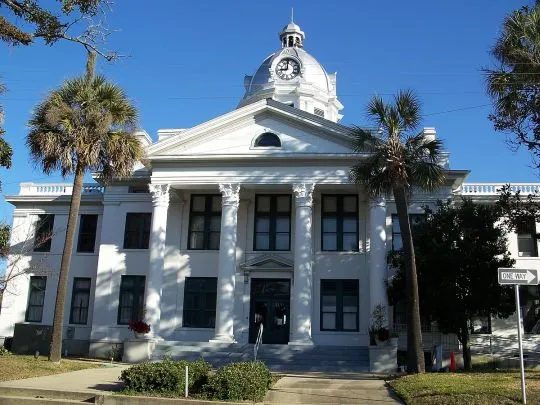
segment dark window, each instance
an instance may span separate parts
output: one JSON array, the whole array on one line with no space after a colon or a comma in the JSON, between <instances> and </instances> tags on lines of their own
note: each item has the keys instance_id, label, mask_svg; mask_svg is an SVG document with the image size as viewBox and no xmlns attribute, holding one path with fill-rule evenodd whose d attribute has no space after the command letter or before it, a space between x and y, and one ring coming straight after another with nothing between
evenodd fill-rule
<instances>
[{"instance_id":1,"label":"dark window","mask_svg":"<svg viewBox=\"0 0 540 405\"><path fill-rule=\"evenodd\" d=\"M267 132L262 134L255 140L254 146L257 147L281 147L281 142L278 136L277 135L272 133Z\"/></svg>"},{"instance_id":2,"label":"dark window","mask_svg":"<svg viewBox=\"0 0 540 405\"><path fill-rule=\"evenodd\" d=\"M77 247L77 252L94 252L96 235L97 227L98 215L81 215L80 218L79 231Z\"/></svg>"},{"instance_id":3,"label":"dark window","mask_svg":"<svg viewBox=\"0 0 540 405\"><path fill-rule=\"evenodd\" d=\"M34 251L39 252L50 252L53 231L54 221L54 214L42 214L38 216L38 220L36 225L36 229L34 241Z\"/></svg>"},{"instance_id":4,"label":"dark window","mask_svg":"<svg viewBox=\"0 0 540 405\"><path fill-rule=\"evenodd\" d=\"M130 276L124 275L121 279L118 313L118 324L123 325L127 324L131 321L143 320L144 290L145 292L145 276Z\"/></svg>"},{"instance_id":5,"label":"dark window","mask_svg":"<svg viewBox=\"0 0 540 405\"><path fill-rule=\"evenodd\" d=\"M126 218L124 238L124 249L148 249L149 245L149 241L151 224L151 213L127 213Z\"/></svg>"},{"instance_id":6,"label":"dark window","mask_svg":"<svg viewBox=\"0 0 540 405\"><path fill-rule=\"evenodd\" d=\"M358 280L321 280L321 330L348 331L358 331L359 285Z\"/></svg>"},{"instance_id":7,"label":"dark window","mask_svg":"<svg viewBox=\"0 0 540 405\"><path fill-rule=\"evenodd\" d=\"M402 249L403 247L401 232L398 216L397 214L392 214L392 250L397 251ZM409 218L411 229L417 224L425 220L426 217L425 214L409 214Z\"/></svg>"},{"instance_id":8,"label":"dark window","mask_svg":"<svg viewBox=\"0 0 540 405\"><path fill-rule=\"evenodd\" d=\"M291 197L288 195L256 195L255 214L254 250L261 251L286 251L290 250Z\"/></svg>"},{"instance_id":9,"label":"dark window","mask_svg":"<svg viewBox=\"0 0 540 405\"><path fill-rule=\"evenodd\" d=\"M25 318L26 322L41 322L42 318L46 286L47 277L43 276L30 276L30 283L28 303Z\"/></svg>"},{"instance_id":10,"label":"dark window","mask_svg":"<svg viewBox=\"0 0 540 405\"><path fill-rule=\"evenodd\" d=\"M492 334L491 327L491 316L473 316L470 322L469 326L469 330L471 334Z\"/></svg>"},{"instance_id":11,"label":"dark window","mask_svg":"<svg viewBox=\"0 0 540 405\"><path fill-rule=\"evenodd\" d=\"M536 233L536 224L534 218L523 218L518 224L516 232L517 232L518 246L518 256L523 257L537 257L538 255Z\"/></svg>"},{"instance_id":12,"label":"dark window","mask_svg":"<svg viewBox=\"0 0 540 405\"><path fill-rule=\"evenodd\" d=\"M540 334L540 286L522 286L520 289L520 303L523 316L523 326L525 333L536 334Z\"/></svg>"},{"instance_id":13,"label":"dark window","mask_svg":"<svg viewBox=\"0 0 540 405\"><path fill-rule=\"evenodd\" d=\"M219 195L192 195L191 199L190 216L189 236L188 249L211 250L219 250L220 244L221 217L222 205L222 197Z\"/></svg>"},{"instance_id":14,"label":"dark window","mask_svg":"<svg viewBox=\"0 0 540 405\"><path fill-rule=\"evenodd\" d=\"M214 328L215 326L217 287L217 278L211 277L186 277L185 282L183 312L183 326L195 328Z\"/></svg>"},{"instance_id":15,"label":"dark window","mask_svg":"<svg viewBox=\"0 0 540 405\"><path fill-rule=\"evenodd\" d=\"M91 278L74 278L71 304L70 319L70 324L87 324L88 316L91 282Z\"/></svg>"},{"instance_id":16,"label":"dark window","mask_svg":"<svg viewBox=\"0 0 540 405\"><path fill-rule=\"evenodd\" d=\"M358 251L358 203L357 196L353 195L322 195L322 249L324 251Z\"/></svg>"}]
</instances>

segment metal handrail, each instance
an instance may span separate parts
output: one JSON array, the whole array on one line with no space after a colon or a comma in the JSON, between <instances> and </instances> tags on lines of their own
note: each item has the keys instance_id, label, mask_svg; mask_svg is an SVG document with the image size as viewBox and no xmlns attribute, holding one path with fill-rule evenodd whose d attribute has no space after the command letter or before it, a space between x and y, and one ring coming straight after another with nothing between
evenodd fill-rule
<instances>
[{"instance_id":1,"label":"metal handrail","mask_svg":"<svg viewBox=\"0 0 540 405\"><path fill-rule=\"evenodd\" d=\"M261 323L259 328L257 337L256 342L254 348L254 360L256 361L259 348L262 343L263 328L263 324Z\"/></svg>"}]
</instances>

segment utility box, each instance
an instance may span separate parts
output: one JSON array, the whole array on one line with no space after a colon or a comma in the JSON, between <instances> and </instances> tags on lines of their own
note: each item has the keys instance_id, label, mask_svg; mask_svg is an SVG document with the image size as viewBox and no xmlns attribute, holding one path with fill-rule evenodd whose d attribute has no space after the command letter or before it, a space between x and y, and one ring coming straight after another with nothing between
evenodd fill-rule
<instances>
[{"instance_id":1,"label":"utility box","mask_svg":"<svg viewBox=\"0 0 540 405\"><path fill-rule=\"evenodd\" d=\"M14 354L35 354L36 350L42 355L48 355L50 350L50 345L52 334L52 326L48 325L35 324L21 323L15 324L12 346L11 349Z\"/></svg>"}]
</instances>

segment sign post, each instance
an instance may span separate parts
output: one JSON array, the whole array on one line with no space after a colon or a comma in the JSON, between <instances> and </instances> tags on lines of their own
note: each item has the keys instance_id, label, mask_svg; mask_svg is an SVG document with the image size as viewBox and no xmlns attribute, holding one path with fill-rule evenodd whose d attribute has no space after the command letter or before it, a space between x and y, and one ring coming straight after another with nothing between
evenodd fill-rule
<instances>
[{"instance_id":1,"label":"sign post","mask_svg":"<svg viewBox=\"0 0 540 405\"><path fill-rule=\"evenodd\" d=\"M516 311L517 317L518 341L520 360L521 384L522 396L522 403L527 404L523 355L522 340L522 326L520 308L519 289L519 285L539 285L539 277L538 270L533 269L498 268L498 282L502 285L507 285L512 284L515 288Z\"/></svg>"}]
</instances>

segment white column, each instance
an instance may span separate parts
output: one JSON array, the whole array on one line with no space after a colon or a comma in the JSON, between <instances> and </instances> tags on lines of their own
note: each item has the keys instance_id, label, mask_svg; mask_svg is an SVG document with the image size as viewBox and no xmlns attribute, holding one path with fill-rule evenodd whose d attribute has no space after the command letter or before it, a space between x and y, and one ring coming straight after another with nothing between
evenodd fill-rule
<instances>
[{"instance_id":1,"label":"white column","mask_svg":"<svg viewBox=\"0 0 540 405\"><path fill-rule=\"evenodd\" d=\"M220 184L219 188L222 194L222 210L218 272L215 335L211 342L234 342L233 328L234 320L234 299L236 264L237 226L237 215L239 204L239 198L240 184Z\"/></svg>"},{"instance_id":2,"label":"white column","mask_svg":"<svg viewBox=\"0 0 540 405\"><path fill-rule=\"evenodd\" d=\"M295 197L295 229L294 252L294 278L293 282L291 328L292 326L291 340L290 344L312 344L311 335L312 295L312 265L313 261L312 242L312 219L313 191L316 184L293 184L293 190Z\"/></svg>"},{"instance_id":3,"label":"white column","mask_svg":"<svg viewBox=\"0 0 540 405\"><path fill-rule=\"evenodd\" d=\"M164 269L164 261L167 219L169 200L169 184L150 184L149 189L152 196L152 203L153 207L149 251L150 260L145 293L146 320L151 326L150 336L158 339L160 330L162 276Z\"/></svg>"},{"instance_id":4,"label":"white column","mask_svg":"<svg viewBox=\"0 0 540 405\"><path fill-rule=\"evenodd\" d=\"M370 201L370 245L369 258L370 302L370 311L372 311L376 305L381 304L387 309L388 303L385 282L387 278L387 260L386 237L386 201L383 197Z\"/></svg>"}]
</instances>

